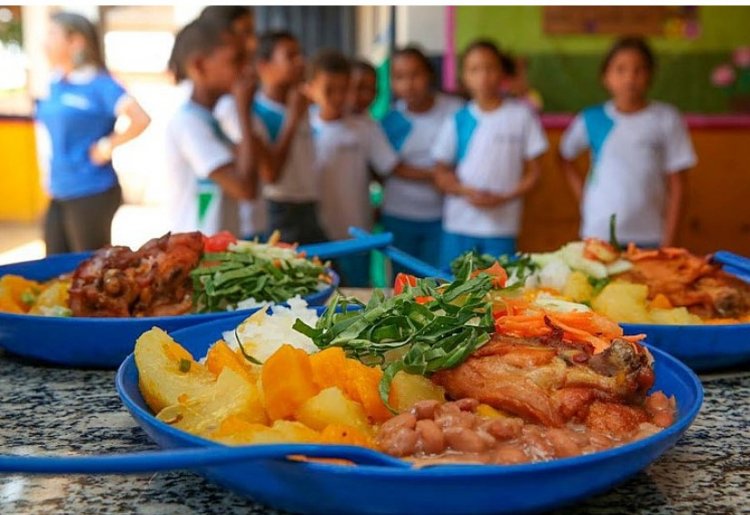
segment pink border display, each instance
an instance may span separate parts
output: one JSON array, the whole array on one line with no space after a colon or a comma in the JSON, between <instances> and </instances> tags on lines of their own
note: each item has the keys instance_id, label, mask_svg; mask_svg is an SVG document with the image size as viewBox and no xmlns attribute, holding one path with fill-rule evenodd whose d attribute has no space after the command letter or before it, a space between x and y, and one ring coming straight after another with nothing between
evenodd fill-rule
<instances>
[{"instance_id":1,"label":"pink border display","mask_svg":"<svg viewBox=\"0 0 750 515\"><path fill-rule=\"evenodd\" d=\"M456 73L457 67L456 58L455 23L456 10L455 6L445 6L444 34L445 46L442 68L442 85L444 90L448 92L454 92L457 88Z\"/></svg>"}]
</instances>

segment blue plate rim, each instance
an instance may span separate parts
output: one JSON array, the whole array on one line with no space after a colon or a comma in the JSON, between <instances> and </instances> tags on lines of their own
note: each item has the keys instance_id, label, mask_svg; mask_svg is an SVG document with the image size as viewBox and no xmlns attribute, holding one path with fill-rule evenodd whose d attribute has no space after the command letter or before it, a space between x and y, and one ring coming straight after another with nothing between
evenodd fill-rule
<instances>
[{"instance_id":1,"label":"blue plate rim","mask_svg":"<svg viewBox=\"0 0 750 515\"><path fill-rule=\"evenodd\" d=\"M673 371L685 377L696 394L696 401L685 414L678 410L678 417L674 424L648 437L613 448L589 454L537 463L512 465L460 465L450 464L420 469L401 469L369 465L358 465L354 468L331 464L306 462L299 465L330 473L351 474L353 470L370 474L401 476L405 473L419 472L420 475L435 476L463 475L467 473L474 475L503 475L511 473L521 474L544 470L550 471L561 468L585 466L591 463L617 456L625 451L636 452L648 446L655 439L662 440L683 432L690 426L700 411L704 400L704 390L700 380L693 370L663 350L646 344L646 346L656 359L664 360ZM132 415L136 412L139 416L151 419L151 425L166 433L202 447L227 447L224 445L177 429L159 420L150 411L140 407L125 392L125 373L131 367L135 367L134 354L132 353L119 365L115 378L115 387L121 401ZM233 320L223 319L200 326L226 324ZM188 331L198 326L173 331L172 336L179 336L181 331ZM304 444L254 444L290 447Z\"/></svg>"}]
</instances>

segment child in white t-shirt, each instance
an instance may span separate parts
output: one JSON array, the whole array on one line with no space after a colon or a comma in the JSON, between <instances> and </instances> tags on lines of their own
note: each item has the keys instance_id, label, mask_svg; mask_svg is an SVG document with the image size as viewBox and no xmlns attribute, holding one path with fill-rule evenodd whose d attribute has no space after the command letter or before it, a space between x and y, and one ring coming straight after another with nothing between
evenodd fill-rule
<instances>
[{"instance_id":1,"label":"child in white t-shirt","mask_svg":"<svg viewBox=\"0 0 750 515\"><path fill-rule=\"evenodd\" d=\"M316 166L320 180L320 221L327 237L331 239L345 239L349 237L347 228L354 226L370 229L373 222L369 198L370 166L381 175L389 174L398 164L398 157L391 148L379 126L364 116L346 115L346 96L349 83L351 66L348 60L338 52L329 51L320 53L311 65L308 94L317 106L311 117L316 151ZM367 286L369 276L369 254L341 258L336 261L344 283L349 286Z\"/></svg>"},{"instance_id":2,"label":"child in white t-shirt","mask_svg":"<svg viewBox=\"0 0 750 515\"><path fill-rule=\"evenodd\" d=\"M257 65L261 88L255 97L252 110L263 126L268 158L261 163L260 173L264 183L263 193L268 209L268 231L278 230L284 242L305 244L324 240L325 236L318 221L317 211L318 193L318 178L314 168L315 154L313 138L308 111L309 102L304 93L304 80L305 62L299 43L292 34L285 32L270 32L259 37Z\"/></svg>"},{"instance_id":3,"label":"child in white t-shirt","mask_svg":"<svg viewBox=\"0 0 750 515\"><path fill-rule=\"evenodd\" d=\"M185 26L176 37L174 55L193 84L191 96L172 117L167 126L166 143L167 170L170 182L170 229L174 231L191 231L198 230L210 235L225 229L238 234L237 200L252 200L256 193L255 165L253 158L258 142L252 135L248 118L240 123L241 136L236 148L223 132L212 112L220 97L232 91L240 110L249 109L252 99L252 77L244 73L245 47L229 31L223 30L216 25L200 19Z\"/></svg>"},{"instance_id":4,"label":"child in white t-shirt","mask_svg":"<svg viewBox=\"0 0 750 515\"><path fill-rule=\"evenodd\" d=\"M443 215L443 232L441 256L441 265L446 268L453 259L465 251L472 250L493 255L510 254L516 252L516 238L519 231L523 206L522 197L534 187L541 174L540 158L547 151L547 140L537 116L526 105L514 100L502 98L499 91L503 76L502 55L493 42L479 40L469 45L462 59L462 79L473 100L445 122L433 147L432 155L437 163L435 171L437 184L446 194Z\"/></svg>"},{"instance_id":5,"label":"child in white t-shirt","mask_svg":"<svg viewBox=\"0 0 750 515\"><path fill-rule=\"evenodd\" d=\"M567 179L577 199L581 202L582 223L580 232L582 237L609 238L609 217L616 214L616 228L619 239L647 247L669 246L673 244L681 210L685 171L696 164L696 157L687 131L678 111L670 105L648 100L647 94L655 66L653 54L645 42L637 38L623 38L616 42L604 59L601 78L612 99L606 103L588 108L578 115L563 135L560 148ZM587 148L591 150L591 167L585 182L572 161Z\"/></svg>"},{"instance_id":6,"label":"child in white t-shirt","mask_svg":"<svg viewBox=\"0 0 750 515\"><path fill-rule=\"evenodd\" d=\"M442 226L443 195L434 182L434 161L431 151L442 125L462 107L463 102L457 98L435 93L433 86L435 73L431 63L421 50L415 47L405 47L394 52L392 56L391 75L391 85L397 101L395 107L382 119L381 124L391 144L403 163L411 168L411 173L392 175L385 181L382 222L385 229L394 235L394 246L437 267L439 261ZM394 273L404 271L394 264Z\"/></svg>"},{"instance_id":7,"label":"child in white t-shirt","mask_svg":"<svg viewBox=\"0 0 750 515\"><path fill-rule=\"evenodd\" d=\"M360 59L353 62L352 67L350 83L348 94L347 107L349 114L355 115L370 116L369 110L377 95L377 73L374 67L368 61Z\"/></svg>"}]
</instances>

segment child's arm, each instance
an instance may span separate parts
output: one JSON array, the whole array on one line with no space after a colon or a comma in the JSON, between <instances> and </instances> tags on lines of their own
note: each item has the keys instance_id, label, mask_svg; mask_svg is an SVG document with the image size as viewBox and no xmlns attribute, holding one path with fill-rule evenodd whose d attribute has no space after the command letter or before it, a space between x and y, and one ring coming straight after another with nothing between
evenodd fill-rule
<instances>
[{"instance_id":1,"label":"child's arm","mask_svg":"<svg viewBox=\"0 0 750 515\"><path fill-rule=\"evenodd\" d=\"M471 203L477 207L497 207L507 202L524 196L535 187L539 180L541 175L541 157L537 157L527 162L526 172L523 176L516 189L509 193L501 194L490 193L485 191L472 191L468 196Z\"/></svg>"},{"instance_id":2,"label":"child's arm","mask_svg":"<svg viewBox=\"0 0 750 515\"><path fill-rule=\"evenodd\" d=\"M298 127L309 107L309 102L307 98L303 93L301 88L294 88L290 94L288 105L288 115L278 139L275 143L269 144L266 148L264 157L260 169L261 175L264 181L268 183L275 183L280 179L281 173L287 159Z\"/></svg>"},{"instance_id":3,"label":"child's arm","mask_svg":"<svg viewBox=\"0 0 750 515\"><path fill-rule=\"evenodd\" d=\"M444 163L438 162L435 167L434 172L434 179L436 187L445 194L462 195L467 193L467 188L462 185L455 172L455 168Z\"/></svg>"},{"instance_id":4,"label":"child's arm","mask_svg":"<svg viewBox=\"0 0 750 515\"><path fill-rule=\"evenodd\" d=\"M567 183L577 202L581 203L583 192L585 174L580 172L573 161L560 156L559 161L561 167Z\"/></svg>"},{"instance_id":5,"label":"child's arm","mask_svg":"<svg viewBox=\"0 0 750 515\"><path fill-rule=\"evenodd\" d=\"M240 80L233 91L238 113L243 113L238 118L241 137L236 147L236 156L234 161L215 170L209 174L209 178L221 187L222 191L232 198L243 200L253 200L257 195L258 184L257 177L257 166L262 150L259 138L252 132L250 110L255 86L253 76L249 74Z\"/></svg>"},{"instance_id":6,"label":"child's arm","mask_svg":"<svg viewBox=\"0 0 750 515\"><path fill-rule=\"evenodd\" d=\"M662 245L668 247L674 245L677 229L682 212L683 201L685 185L685 170L679 172L669 174L667 178L667 186L665 224L664 233L662 241Z\"/></svg>"},{"instance_id":7,"label":"child's arm","mask_svg":"<svg viewBox=\"0 0 750 515\"><path fill-rule=\"evenodd\" d=\"M583 195L586 174L581 172L575 164L575 159L584 151L589 148L589 140L588 133L584 119L582 115L578 115L566 129L561 138L559 147L558 160L566 181L577 202L581 202Z\"/></svg>"},{"instance_id":8,"label":"child's arm","mask_svg":"<svg viewBox=\"0 0 750 515\"><path fill-rule=\"evenodd\" d=\"M425 169L410 166L400 162L393 171L394 175L405 179L417 181L423 181L434 182L434 175L432 171Z\"/></svg>"}]
</instances>

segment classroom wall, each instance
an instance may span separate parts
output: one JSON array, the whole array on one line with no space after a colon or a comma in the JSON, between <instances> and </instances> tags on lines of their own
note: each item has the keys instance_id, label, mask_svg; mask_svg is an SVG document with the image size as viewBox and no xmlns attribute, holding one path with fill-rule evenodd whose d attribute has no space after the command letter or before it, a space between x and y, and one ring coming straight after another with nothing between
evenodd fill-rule
<instances>
[{"instance_id":1,"label":"classroom wall","mask_svg":"<svg viewBox=\"0 0 750 515\"><path fill-rule=\"evenodd\" d=\"M606 35L575 35L551 36L544 33L542 23L542 6L456 6L455 34L458 52L462 50L473 38L486 37L497 41L504 50L529 57L529 82L540 91L545 101L545 110L549 112L571 112L604 99L605 95L598 82L598 70L602 56L614 37ZM750 44L750 6L700 6L698 12L701 35L694 39L657 37L650 40L658 56L659 64L652 91L654 97L676 104L681 110L689 112L714 113L729 112L733 102L725 92L713 87L708 80L714 67L728 60L731 52L737 46Z\"/></svg>"}]
</instances>

